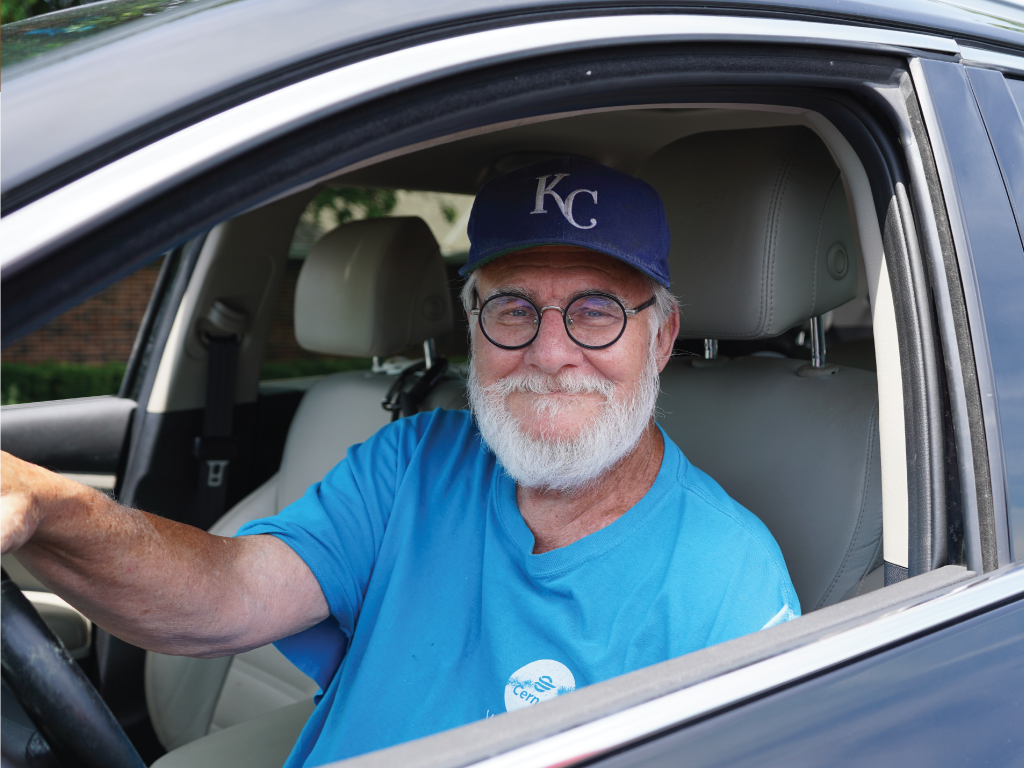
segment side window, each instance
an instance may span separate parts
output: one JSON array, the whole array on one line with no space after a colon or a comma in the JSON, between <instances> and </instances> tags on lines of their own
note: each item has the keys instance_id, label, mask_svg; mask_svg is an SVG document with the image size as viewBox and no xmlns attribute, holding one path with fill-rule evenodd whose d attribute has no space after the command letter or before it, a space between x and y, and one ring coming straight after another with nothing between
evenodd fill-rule
<instances>
[{"instance_id":1,"label":"side window","mask_svg":"<svg viewBox=\"0 0 1024 768\"><path fill-rule=\"evenodd\" d=\"M417 216L427 223L438 242L447 267L453 301L457 309L458 295L462 280L457 271L465 262L469 247L466 231L473 198L469 195L435 192L339 187L328 187L320 190L301 215L293 238L283 285L280 292L268 338L261 374L263 382L319 376L341 371L371 368L372 360L362 358L342 358L316 354L302 349L294 337L294 306L295 288L304 260L320 237L342 224L367 218ZM456 310L456 330L436 341L438 353L448 356L450 362L463 362L468 354L465 318ZM423 356L419 349L408 349L400 355L411 359Z\"/></svg>"},{"instance_id":2,"label":"side window","mask_svg":"<svg viewBox=\"0 0 1024 768\"><path fill-rule=\"evenodd\" d=\"M163 264L163 256L55 318L6 349L0 362L0 397L3 405L56 400L118 393L140 326Z\"/></svg>"}]
</instances>

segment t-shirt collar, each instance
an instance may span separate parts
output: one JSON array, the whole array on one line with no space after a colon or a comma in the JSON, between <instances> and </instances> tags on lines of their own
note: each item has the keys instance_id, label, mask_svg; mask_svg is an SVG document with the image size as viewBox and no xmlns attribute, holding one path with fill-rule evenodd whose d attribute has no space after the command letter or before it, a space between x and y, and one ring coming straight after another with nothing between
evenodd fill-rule
<instances>
[{"instance_id":1,"label":"t-shirt collar","mask_svg":"<svg viewBox=\"0 0 1024 768\"><path fill-rule=\"evenodd\" d=\"M535 538L523 518L517 502L515 481L497 464L496 469L496 481L492 490L492 507L501 525L511 539L513 547L523 559L524 565L532 576L553 576L575 568L613 548L627 538L640 532L663 497L677 481L686 460L681 451L659 425L665 448L661 466L654 483L642 499L611 524L567 546L539 554L533 554Z\"/></svg>"}]
</instances>

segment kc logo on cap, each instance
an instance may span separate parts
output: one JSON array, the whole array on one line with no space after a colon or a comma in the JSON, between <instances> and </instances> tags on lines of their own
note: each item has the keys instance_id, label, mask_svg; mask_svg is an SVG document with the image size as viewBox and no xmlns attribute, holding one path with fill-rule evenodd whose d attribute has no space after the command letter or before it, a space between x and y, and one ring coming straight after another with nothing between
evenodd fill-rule
<instances>
[{"instance_id":1,"label":"kc logo on cap","mask_svg":"<svg viewBox=\"0 0 1024 768\"><path fill-rule=\"evenodd\" d=\"M570 245L598 252L618 259L643 272L664 286L669 287L668 263L669 231L660 195L642 180L595 162L575 157L563 157L529 165L489 181L479 191L473 206L468 228L471 247L466 266L460 272L465 275L492 260L513 252L544 245Z\"/></svg>"},{"instance_id":2,"label":"kc logo on cap","mask_svg":"<svg viewBox=\"0 0 1024 768\"><path fill-rule=\"evenodd\" d=\"M548 185L547 181L552 175L537 177L538 184L536 190L535 207L531 214L543 214L547 212L544 206L546 196L551 196L567 221L573 226L579 229L589 229L595 227L597 223L595 219L591 217L589 225L584 226L576 222L573 217L573 206L575 198L580 192L588 194L592 197L595 204L599 201L597 190L577 189L570 192L564 201L554 189L562 179L567 178L571 175L565 173L553 174L554 180Z\"/></svg>"}]
</instances>

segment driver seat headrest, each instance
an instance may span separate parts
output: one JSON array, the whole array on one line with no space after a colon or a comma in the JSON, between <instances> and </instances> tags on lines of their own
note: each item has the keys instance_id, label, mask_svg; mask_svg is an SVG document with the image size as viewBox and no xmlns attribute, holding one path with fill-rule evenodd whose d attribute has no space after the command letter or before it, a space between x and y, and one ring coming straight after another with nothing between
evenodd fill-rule
<instances>
[{"instance_id":1,"label":"driver seat headrest","mask_svg":"<svg viewBox=\"0 0 1024 768\"><path fill-rule=\"evenodd\" d=\"M670 270L673 292L680 298L681 338L748 339L772 337L854 299L858 292L860 254L850 217L841 174L826 146L811 129L801 126L709 132L691 135L665 146L649 158L636 175L654 186L662 196L671 231Z\"/></svg>"},{"instance_id":2,"label":"driver seat headrest","mask_svg":"<svg viewBox=\"0 0 1024 768\"><path fill-rule=\"evenodd\" d=\"M418 217L394 217L362 220L341 225L325 235L313 246L301 269L296 286L294 324L297 342L306 350L323 354L361 357L386 356L448 332L453 329L453 310L445 268L439 247L426 223Z\"/></svg>"}]
</instances>

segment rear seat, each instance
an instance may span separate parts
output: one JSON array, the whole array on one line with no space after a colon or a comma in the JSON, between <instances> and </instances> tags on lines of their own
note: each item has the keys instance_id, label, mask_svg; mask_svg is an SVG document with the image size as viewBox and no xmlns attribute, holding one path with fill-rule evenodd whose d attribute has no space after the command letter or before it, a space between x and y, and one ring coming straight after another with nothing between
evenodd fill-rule
<instances>
[{"instance_id":1,"label":"rear seat","mask_svg":"<svg viewBox=\"0 0 1024 768\"><path fill-rule=\"evenodd\" d=\"M874 373L845 367L811 370L803 361L753 356L729 360L674 360L663 373L660 423L691 461L764 521L779 543L805 613L882 585L882 518L877 381ZM665 147L648 160L638 174L661 192L672 231L670 266L674 290L681 299L681 338L756 339L772 337L856 298L861 261L839 169L821 140L806 127L784 127L694 134Z\"/></svg>"},{"instance_id":2,"label":"rear seat","mask_svg":"<svg viewBox=\"0 0 1024 768\"><path fill-rule=\"evenodd\" d=\"M324 236L312 249L301 270L296 290L295 323L297 342L306 349L323 354L362 357L390 355L452 330L453 320L450 292L440 251L427 225L417 217L366 220L343 225ZM232 657L204 660L147 653L145 684L150 717L161 743L170 750L209 733L313 697L317 686L270 645ZM231 536L247 521L275 514L295 500L347 455L347 448L368 438L392 419L380 405L395 376L361 371L324 376L306 392L291 424L278 473L224 515L210 530L217 535ZM464 386L458 377L450 374L421 405L421 410L465 407Z\"/></svg>"}]
</instances>

